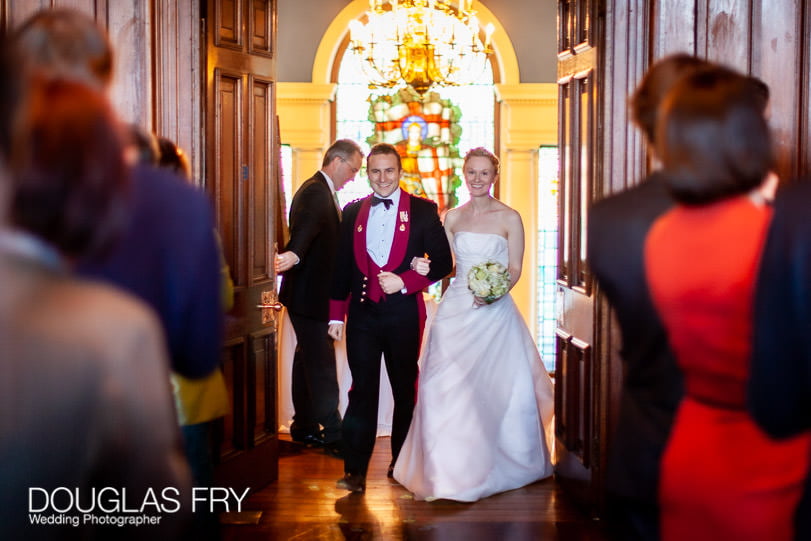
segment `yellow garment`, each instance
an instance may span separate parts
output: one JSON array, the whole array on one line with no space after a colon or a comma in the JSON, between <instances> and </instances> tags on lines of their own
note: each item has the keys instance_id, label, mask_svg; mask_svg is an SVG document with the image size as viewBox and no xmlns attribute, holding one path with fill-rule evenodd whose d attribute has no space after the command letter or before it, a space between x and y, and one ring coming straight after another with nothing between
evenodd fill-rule
<instances>
[{"instance_id":1,"label":"yellow garment","mask_svg":"<svg viewBox=\"0 0 811 541\"><path fill-rule=\"evenodd\" d=\"M224 257L221 240L216 230L214 232L219 254L221 279L221 300L224 312L230 312L233 307L234 301L234 285L230 273L230 269Z\"/></svg>"},{"instance_id":2,"label":"yellow garment","mask_svg":"<svg viewBox=\"0 0 811 541\"><path fill-rule=\"evenodd\" d=\"M221 369L217 368L208 376L197 379L190 379L175 373L171 373L171 380L179 423L182 426L191 425L206 422L228 414L229 410L228 394L223 375ZM234 306L233 283L230 274L230 270L223 255L220 238L215 229L214 233L218 248L221 268L221 294L223 309L227 313Z\"/></svg>"},{"instance_id":3,"label":"yellow garment","mask_svg":"<svg viewBox=\"0 0 811 541\"><path fill-rule=\"evenodd\" d=\"M208 376L197 379L190 379L175 373L171 373L171 381L180 426L191 425L206 422L225 415L229 412L228 395L222 371L218 368Z\"/></svg>"}]
</instances>

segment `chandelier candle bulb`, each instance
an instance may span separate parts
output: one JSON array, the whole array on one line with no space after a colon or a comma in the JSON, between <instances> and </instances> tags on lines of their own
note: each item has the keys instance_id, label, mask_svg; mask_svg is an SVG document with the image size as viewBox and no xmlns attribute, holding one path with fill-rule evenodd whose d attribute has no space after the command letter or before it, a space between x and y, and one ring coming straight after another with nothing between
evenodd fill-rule
<instances>
[{"instance_id":1,"label":"chandelier candle bulb","mask_svg":"<svg viewBox=\"0 0 811 541\"><path fill-rule=\"evenodd\" d=\"M477 79L486 66L491 44L492 25L487 26L484 44L479 35L480 26L470 3L465 0L459 0L459 10L454 11L452 0L389 0L387 10L382 0L370 0L370 9L367 13L368 21L365 25L359 21L350 22L350 33L351 50L362 60L362 69L369 79L369 88L391 88L403 85L410 85L419 95L423 95L434 86L456 86L470 84Z\"/></svg>"}]
</instances>

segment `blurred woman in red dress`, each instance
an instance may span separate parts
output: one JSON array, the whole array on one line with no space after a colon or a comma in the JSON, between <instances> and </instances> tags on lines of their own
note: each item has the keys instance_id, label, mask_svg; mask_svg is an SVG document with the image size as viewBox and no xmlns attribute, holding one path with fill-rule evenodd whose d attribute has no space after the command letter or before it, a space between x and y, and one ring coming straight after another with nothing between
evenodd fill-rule
<instances>
[{"instance_id":1,"label":"blurred woman in red dress","mask_svg":"<svg viewBox=\"0 0 811 541\"><path fill-rule=\"evenodd\" d=\"M793 538L793 514L801 493L809 459L809 437L805 435L777 442L756 426L746 409L745 396L751 346L753 293L763 245L772 212L758 189L772 166L772 143L763 113L766 98L756 80L719 68L695 74L683 80L663 103L656 148L666 170L668 186L679 205L660 217L649 232L645 247L645 268L652 296L685 379L686 396L680 405L662 462L660 491L662 540L788 540Z\"/></svg>"}]
</instances>

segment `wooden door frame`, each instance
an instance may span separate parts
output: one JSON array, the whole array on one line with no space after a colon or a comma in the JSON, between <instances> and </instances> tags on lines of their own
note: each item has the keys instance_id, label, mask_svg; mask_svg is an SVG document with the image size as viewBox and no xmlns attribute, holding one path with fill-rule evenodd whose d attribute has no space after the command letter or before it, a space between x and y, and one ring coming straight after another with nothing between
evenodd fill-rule
<instances>
[{"instance_id":1,"label":"wooden door frame","mask_svg":"<svg viewBox=\"0 0 811 541\"><path fill-rule=\"evenodd\" d=\"M278 477L277 370L277 320L256 306L274 302L276 285L271 246L275 239L274 230L278 209L274 202L278 199L278 137L275 114L275 64L276 0L268 0L262 5L253 0L240 0L228 6L231 11L223 12L215 0L209 0L202 21L201 56L206 64L203 70L206 109L205 134L207 190L213 199L223 237L224 251L234 278L234 308L226 320L226 339L223 355L225 376L232 393L233 412L220 426L219 440L223 445L216 473L217 481L225 486L255 488Z\"/></svg>"}]
</instances>

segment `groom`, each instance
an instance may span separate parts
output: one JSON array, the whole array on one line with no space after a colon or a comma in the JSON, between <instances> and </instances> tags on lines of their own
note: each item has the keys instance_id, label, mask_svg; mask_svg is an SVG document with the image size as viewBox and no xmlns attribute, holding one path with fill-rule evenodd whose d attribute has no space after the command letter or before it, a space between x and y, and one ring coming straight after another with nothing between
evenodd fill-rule
<instances>
[{"instance_id":1,"label":"groom","mask_svg":"<svg viewBox=\"0 0 811 541\"><path fill-rule=\"evenodd\" d=\"M401 164L397 150L389 144L376 144L367 156L367 175L374 194L348 204L344 210L330 306L330 335L336 340L342 339L346 315L347 357L353 381L343 422L344 476L336 486L354 492L364 492L366 475L376 438L381 355L385 361L394 400L394 409L391 441L392 457L389 476L409 428L416 397L417 365L425 316L422 289L447 275L452 269L452 257L446 235L438 216L436 203L404 193L399 187ZM410 267L413 260L424 256L431 260L428 276L422 276Z\"/></svg>"}]
</instances>

